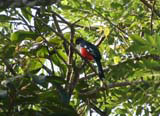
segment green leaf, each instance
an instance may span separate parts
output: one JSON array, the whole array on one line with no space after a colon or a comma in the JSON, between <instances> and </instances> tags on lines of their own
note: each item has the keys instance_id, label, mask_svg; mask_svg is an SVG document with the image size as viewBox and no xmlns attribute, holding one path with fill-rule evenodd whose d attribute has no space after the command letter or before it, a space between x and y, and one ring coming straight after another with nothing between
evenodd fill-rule
<instances>
[{"instance_id":1,"label":"green leaf","mask_svg":"<svg viewBox=\"0 0 160 116\"><path fill-rule=\"evenodd\" d=\"M151 51L152 49L150 48L152 47L147 44L144 45L143 43L143 45L138 42L133 42L131 46L130 44L130 46L127 50L128 52L139 53L143 53L149 50Z\"/></svg>"},{"instance_id":2,"label":"green leaf","mask_svg":"<svg viewBox=\"0 0 160 116\"><path fill-rule=\"evenodd\" d=\"M108 36L110 32L110 29L108 27L104 27L104 31L105 37L109 37Z\"/></svg>"},{"instance_id":3,"label":"green leaf","mask_svg":"<svg viewBox=\"0 0 160 116\"><path fill-rule=\"evenodd\" d=\"M34 32L26 31L20 30L18 31L17 31L11 34L11 41L16 42L14 43L18 43L24 40L34 40L39 36Z\"/></svg>"},{"instance_id":4,"label":"green leaf","mask_svg":"<svg viewBox=\"0 0 160 116\"><path fill-rule=\"evenodd\" d=\"M118 114L126 114L127 113L127 109L122 109L118 108L117 110L116 108L116 113ZM124 116L125 116L126 115L124 115Z\"/></svg>"},{"instance_id":5,"label":"green leaf","mask_svg":"<svg viewBox=\"0 0 160 116\"><path fill-rule=\"evenodd\" d=\"M156 34L155 33L154 37L157 45L155 45L159 48L157 49L160 50L160 35Z\"/></svg>"},{"instance_id":6,"label":"green leaf","mask_svg":"<svg viewBox=\"0 0 160 116\"><path fill-rule=\"evenodd\" d=\"M136 93L134 97L134 99L136 102L139 98L140 100L140 97L143 95L141 93L143 92L140 91Z\"/></svg>"},{"instance_id":7,"label":"green leaf","mask_svg":"<svg viewBox=\"0 0 160 116\"><path fill-rule=\"evenodd\" d=\"M152 36L148 34L145 34L144 36L147 41L148 41L148 45L155 47L156 47L156 40L155 42L156 39Z\"/></svg>"},{"instance_id":8,"label":"green leaf","mask_svg":"<svg viewBox=\"0 0 160 116\"><path fill-rule=\"evenodd\" d=\"M68 1L67 0L63 0L60 2L64 5L67 5L68 3Z\"/></svg>"},{"instance_id":9,"label":"green leaf","mask_svg":"<svg viewBox=\"0 0 160 116\"><path fill-rule=\"evenodd\" d=\"M130 38L137 43L141 45L146 45L146 41L138 35L136 34L132 35L131 34Z\"/></svg>"},{"instance_id":10,"label":"green leaf","mask_svg":"<svg viewBox=\"0 0 160 116\"><path fill-rule=\"evenodd\" d=\"M5 45L3 49L0 49L0 53L2 54L2 57L5 57L5 58L12 58L15 55L15 45L10 44L5 46ZM2 51L1 51L2 50ZM2 52L2 53L1 53ZM0 55L1 56L1 55Z\"/></svg>"},{"instance_id":11,"label":"green leaf","mask_svg":"<svg viewBox=\"0 0 160 116\"><path fill-rule=\"evenodd\" d=\"M43 65L42 65L45 61L46 60L42 58L40 59L28 59L25 69L27 72L30 71L37 71L42 68Z\"/></svg>"},{"instance_id":12,"label":"green leaf","mask_svg":"<svg viewBox=\"0 0 160 116\"><path fill-rule=\"evenodd\" d=\"M30 16L31 12L31 8L27 7L28 8L21 8L22 13L25 18L30 22L32 18L31 14ZM30 13L30 14L29 15L29 13Z\"/></svg>"},{"instance_id":13,"label":"green leaf","mask_svg":"<svg viewBox=\"0 0 160 116\"><path fill-rule=\"evenodd\" d=\"M53 54L52 56L52 60L55 65L59 67L60 71L62 74L63 75L65 75L66 71L67 71L66 66L60 59L58 56L59 55ZM59 51L58 50L58 52L59 52ZM65 59L65 56L64 57Z\"/></svg>"},{"instance_id":14,"label":"green leaf","mask_svg":"<svg viewBox=\"0 0 160 116\"><path fill-rule=\"evenodd\" d=\"M151 59L152 60L148 59L145 59L147 60L143 60L144 63L146 67L150 69L159 70L160 66L159 60L158 62Z\"/></svg>"},{"instance_id":15,"label":"green leaf","mask_svg":"<svg viewBox=\"0 0 160 116\"><path fill-rule=\"evenodd\" d=\"M49 39L49 43L54 44L60 46L61 46L63 41L58 37L54 37L54 38Z\"/></svg>"},{"instance_id":16,"label":"green leaf","mask_svg":"<svg viewBox=\"0 0 160 116\"><path fill-rule=\"evenodd\" d=\"M16 20L18 19L5 15L0 15L0 21L6 21L6 22L10 20Z\"/></svg>"},{"instance_id":17,"label":"green leaf","mask_svg":"<svg viewBox=\"0 0 160 116\"><path fill-rule=\"evenodd\" d=\"M48 56L48 51L46 47L44 46L42 46L37 52L37 56L39 57L43 57Z\"/></svg>"},{"instance_id":18,"label":"green leaf","mask_svg":"<svg viewBox=\"0 0 160 116\"><path fill-rule=\"evenodd\" d=\"M121 8L123 6L117 2L112 2L111 5L111 7L117 9L117 8Z\"/></svg>"},{"instance_id":19,"label":"green leaf","mask_svg":"<svg viewBox=\"0 0 160 116\"><path fill-rule=\"evenodd\" d=\"M121 60L119 56L115 56L113 59L115 64L118 64Z\"/></svg>"}]
</instances>

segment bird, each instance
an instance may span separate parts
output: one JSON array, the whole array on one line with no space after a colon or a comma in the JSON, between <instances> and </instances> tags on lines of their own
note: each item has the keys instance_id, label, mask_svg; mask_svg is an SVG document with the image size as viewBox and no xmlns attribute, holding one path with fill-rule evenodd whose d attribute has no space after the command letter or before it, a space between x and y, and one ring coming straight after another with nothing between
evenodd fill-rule
<instances>
[{"instance_id":1,"label":"bird","mask_svg":"<svg viewBox=\"0 0 160 116\"><path fill-rule=\"evenodd\" d=\"M96 63L98 68L98 73L100 80L101 80L103 81L105 77L104 74L101 62L101 55L99 49L93 44L85 40L83 39L85 38L79 37L77 38L75 43L77 44L75 45L80 45L80 53L84 59L87 59L89 61L93 61L93 59Z\"/></svg>"}]
</instances>

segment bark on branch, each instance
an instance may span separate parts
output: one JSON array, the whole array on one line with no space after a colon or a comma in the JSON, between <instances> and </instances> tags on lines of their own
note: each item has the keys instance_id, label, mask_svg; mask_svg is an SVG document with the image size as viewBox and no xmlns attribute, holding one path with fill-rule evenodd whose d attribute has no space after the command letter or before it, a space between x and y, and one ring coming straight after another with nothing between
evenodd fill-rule
<instances>
[{"instance_id":1,"label":"bark on branch","mask_svg":"<svg viewBox=\"0 0 160 116\"><path fill-rule=\"evenodd\" d=\"M42 6L51 5L56 3L60 1L61 0L1 0L0 3L0 9L13 8L25 7L30 6L28 7L38 6Z\"/></svg>"},{"instance_id":2,"label":"bark on branch","mask_svg":"<svg viewBox=\"0 0 160 116\"><path fill-rule=\"evenodd\" d=\"M160 11L159 11L153 7L150 3L147 2L149 1L144 0L140 0L145 6L152 10L153 10L154 13L159 17L160 17Z\"/></svg>"},{"instance_id":3,"label":"bark on branch","mask_svg":"<svg viewBox=\"0 0 160 116\"><path fill-rule=\"evenodd\" d=\"M143 83L146 81L141 80L140 81L128 82L130 81L123 82L111 83L105 86L99 88L95 88L90 91L84 93L80 93L80 95L86 96L95 94L99 92L100 91L105 91L105 90L117 87L122 87L132 85L141 84L139 83Z\"/></svg>"},{"instance_id":4,"label":"bark on branch","mask_svg":"<svg viewBox=\"0 0 160 116\"><path fill-rule=\"evenodd\" d=\"M160 60L160 56L152 54L148 55L136 56L132 58L128 58L128 59L123 61L118 64L116 64L110 65L105 68L103 68L104 73L108 72L111 66L112 67L118 67L116 66L123 64L121 63L126 63L131 60L136 61L138 61L144 59L152 59L156 61L159 61ZM86 75L87 76L81 77L80 81L81 80L85 80L95 76L96 75L98 75L94 72L91 73Z\"/></svg>"}]
</instances>

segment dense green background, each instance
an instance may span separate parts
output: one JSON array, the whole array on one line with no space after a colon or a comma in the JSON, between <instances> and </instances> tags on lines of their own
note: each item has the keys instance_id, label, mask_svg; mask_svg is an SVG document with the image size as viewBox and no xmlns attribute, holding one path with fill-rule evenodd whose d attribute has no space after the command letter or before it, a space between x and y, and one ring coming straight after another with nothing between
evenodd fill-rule
<instances>
[{"instance_id":1,"label":"dense green background","mask_svg":"<svg viewBox=\"0 0 160 116\"><path fill-rule=\"evenodd\" d=\"M60 0L44 3L33 2L21 5L16 5L16 2L9 3L11 8L1 7L0 11L0 79L1 83L0 88L0 116L32 116L86 116L91 115L93 111L102 116L130 116L134 115L157 116L160 114L160 31L160 2L153 0ZM95 72L96 67L93 62L84 61L80 56L75 44L75 39L80 36L91 42L96 44L101 52L102 57L102 62L105 73L107 87L101 87L101 82Z\"/></svg>"}]
</instances>

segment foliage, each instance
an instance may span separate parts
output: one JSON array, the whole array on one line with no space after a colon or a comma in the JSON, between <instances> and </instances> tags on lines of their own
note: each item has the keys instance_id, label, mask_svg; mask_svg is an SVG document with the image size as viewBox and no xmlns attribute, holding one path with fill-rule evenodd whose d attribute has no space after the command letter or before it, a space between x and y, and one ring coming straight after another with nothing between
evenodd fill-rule
<instances>
[{"instance_id":1,"label":"foliage","mask_svg":"<svg viewBox=\"0 0 160 116\"><path fill-rule=\"evenodd\" d=\"M86 116L95 112L102 116L115 116L150 115L157 116L160 111L160 101L159 97L160 93L160 61L160 27L159 14L160 3L155 0L149 1L145 0L62 0L58 2L47 6L35 6L18 8L14 7L1 9L0 20L0 79L1 83L0 88L0 115L4 115L15 116L22 115L26 116L30 115L41 116ZM102 62L105 74L106 87L101 87L101 82L95 72L96 67L93 62L89 63L81 58L74 42L80 36L91 42L96 44L100 49L102 57Z\"/></svg>"}]
</instances>

